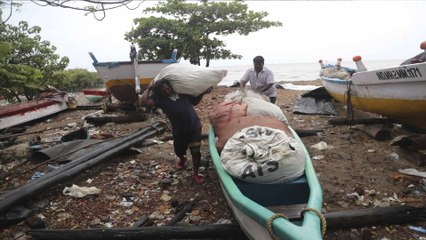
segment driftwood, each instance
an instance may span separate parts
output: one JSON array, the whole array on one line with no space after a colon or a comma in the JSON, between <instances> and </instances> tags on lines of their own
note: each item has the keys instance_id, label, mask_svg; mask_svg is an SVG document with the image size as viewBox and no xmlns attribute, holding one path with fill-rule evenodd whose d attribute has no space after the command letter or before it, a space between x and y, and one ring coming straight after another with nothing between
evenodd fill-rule
<instances>
[{"instance_id":1,"label":"driftwood","mask_svg":"<svg viewBox=\"0 0 426 240\"><path fill-rule=\"evenodd\" d=\"M234 224L208 224L210 225L186 226L165 226L153 227L131 228L90 229L51 230L39 229L34 229L29 231L29 234L36 239L54 240L73 239L85 240L87 239L94 240L98 239L107 240L131 240L133 239L138 240L142 239L146 240L151 239L159 240L168 239L206 239L210 238L225 239L247 239L239 226Z\"/></svg>"},{"instance_id":2,"label":"driftwood","mask_svg":"<svg viewBox=\"0 0 426 240\"><path fill-rule=\"evenodd\" d=\"M391 138L391 134L387 127L384 125L376 124L372 124L374 125L357 125L358 129L364 132L373 138L380 141L387 140Z\"/></svg>"},{"instance_id":3,"label":"driftwood","mask_svg":"<svg viewBox=\"0 0 426 240\"><path fill-rule=\"evenodd\" d=\"M41 192L66 181L71 177L76 175L82 171L94 166L99 163L131 147L137 143L160 132L165 131L166 127L163 122L157 122L151 127L147 127L135 133L121 139L117 139L110 144L104 146L94 150L86 155L78 158L51 172L47 173L43 176L28 183L27 184L14 189L0 196L0 215L5 213L15 206L22 204Z\"/></svg>"}]
</instances>

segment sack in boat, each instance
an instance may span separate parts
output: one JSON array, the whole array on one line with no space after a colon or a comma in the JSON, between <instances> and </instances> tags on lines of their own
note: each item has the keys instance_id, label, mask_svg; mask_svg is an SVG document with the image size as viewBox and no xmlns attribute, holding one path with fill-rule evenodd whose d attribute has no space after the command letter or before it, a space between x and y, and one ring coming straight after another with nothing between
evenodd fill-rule
<instances>
[{"instance_id":1,"label":"sack in boat","mask_svg":"<svg viewBox=\"0 0 426 240\"><path fill-rule=\"evenodd\" d=\"M221 152L227 142L234 134L242 129L256 125L278 129L285 131L287 134L292 135L290 131L286 125L281 121L277 119L272 117L262 116L243 116L245 117L234 118L229 121L226 125L224 124L219 127L214 128L217 139L216 143L216 147L219 152Z\"/></svg>"},{"instance_id":2,"label":"sack in boat","mask_svg":"<svg viewBox=\"0 0 426 240\"><path fill-rule=\"evenodd\" d=\"M306 155L306 151L301 142L298 141L291 135L282 130L266 127L259 126L255 125L242 129L233 135L227 142L221 154L221 162L224 169L232 176L247 182L270 184L291 181L303 175Z\"/></svg>"},{"instance_id":3,"label":"sack in boat","mask_svg":"<svg viewBox=\"0 0 426 240\"><path fill-rule=\"evenodd\" d=\"M345 80L350 80L351 74L342 68L339 69L335 68L328 67L326 68L325 68L320 71L320 75L331 78L337 78Z\"/></svg>"},{"instance_id":4,"label":"sack in boat","mask_svg":"<svg viewBox=\"0 0 426 240\"><path fill-rule=\"evenodd\" d=\"M239 118L245 116L246 116L247 106L247 104L235 101L225 101L215 107L209 114L208 117L214 129L220 129L224 127L233 119Z\"/></svg>"},{"instance_id":5,"label":"sack in boat","mask_svg":"<svg viewBox=\"0 0 426 240\"><path fill-rule=\"evenodd\" d=\"M194 96L198 96L202 93L206 91L210 87L215 86L219 84L227 74L227 70L214 69L198 66L193 65L175 64L171 64L161 70L159 74L154 78L154 82L155 81L165 78L169 80L175 92Z\"/></svg>"},{"instance_id":6,"label":"sack in boat","mask_svg":"<svg viewBox=\"0 0 426 240\"><path fill-rule=\"evenodd\" d=\"M287 124L288 124L287 118L285 116L281 109L276 105L272 103L259 98L251 97L243 97L242 101L247 104L247 116L253 115L260 116L267 116L274 117L283 122Z\"/></svg>"}]
</instances>

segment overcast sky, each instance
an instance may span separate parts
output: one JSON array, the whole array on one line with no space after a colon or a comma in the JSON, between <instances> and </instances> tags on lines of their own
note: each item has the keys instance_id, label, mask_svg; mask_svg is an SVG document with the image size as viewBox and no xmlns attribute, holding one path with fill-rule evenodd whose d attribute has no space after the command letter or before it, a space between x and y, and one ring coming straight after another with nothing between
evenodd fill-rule
<instances>
[{"instance_id":1,"label":"overcast sky","mask_svg":"<svg viewBox=\"0 0 426 240\"><path fill-rule=\"evenodd\" d=\"M257 55L263 55L268 63L283 63L316 62L321 58L333 63L339 56L345 61L350 61L354 55L361 55L364 60L403 60L420 53L420 43L426 40L426 1L245 1L251 10L269 12L268 20L283 22L283 27L265 29L245 36L236 35L227 37L225 42L227 46L233 53L242 55L244 59L228 61L218 61L211 64L217 66L250 64L253 57ZM155 5L156 1L149 1L142 3L138 9L131 11L124 7L106 12L106 18L102 21L98 21L91 15L86 15L80 11L55 7L42 7L28 1L25 1L19 12L15 12L8 23L14 25L23 19L32 26L36 25L42 28L41 36L43 40L47 40L57 47L57 53L62 56L67 56L71 59L68 68L83 68L93 71L92 60L88 54L89 50L94 53L98 61L128 61L130 43L124 40L124 34L132 29L134 18L142 17L143 7ZM7 15L4 9L3 17Z\"/></svg>"}]
</instances>

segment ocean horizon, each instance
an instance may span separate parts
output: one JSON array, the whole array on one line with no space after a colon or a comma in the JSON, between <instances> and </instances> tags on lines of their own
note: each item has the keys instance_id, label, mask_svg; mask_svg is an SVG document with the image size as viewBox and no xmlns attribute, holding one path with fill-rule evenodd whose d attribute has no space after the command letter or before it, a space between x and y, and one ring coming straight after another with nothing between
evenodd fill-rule
<instances>
[{"instance_id":1,"label":"ocean horizon","mask_svg":"<svg viewBox=\"0 0 426 240\"><path fill-rule=\"evenodd\" d=\"M277 83L305 81L311 81L319 79L320 65L318 62L311 62L309 63L295 63L273 64L269 64L265 63L265 67L269 68L274 74L275 80ZM244 74L246 70L253 67L252 65L232 65L228 66L212 66L212 68L219 69L223 69L229 71L225 77L218 85L225 86L231 86L234 82L238 82ZM373 70L391 67L398 66L405 60L375 60L371 61L362 61L368 70ZM354 62L346 62L342 61L342 66L351 68L356 69L356 66ZM325 63L334 64L336 62L329 62L325 61Z\"/></svg>"}]
</instances>

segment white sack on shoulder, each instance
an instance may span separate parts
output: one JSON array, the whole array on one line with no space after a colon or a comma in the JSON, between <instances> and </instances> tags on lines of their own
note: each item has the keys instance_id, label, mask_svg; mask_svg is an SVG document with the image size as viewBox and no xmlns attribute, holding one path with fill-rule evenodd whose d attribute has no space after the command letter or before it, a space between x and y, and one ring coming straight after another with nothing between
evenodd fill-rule
<instances>
[{"instance_id":1,"label":"white sack on shoulder","mask_svg":"<svg viewBox=\"0 0 426 240\"><path fill-rule=\"evenodd\" d=\"M193 65L175 64L171 64L161 70L159 74L155 77L154 81L156 81L165 78L169 80L175 92L194 96L198 96L202 93L206 91L210 87L215 86L219 84L227 74L227 70L214 69Z\"/></svg>"},{"instance_id":2,"label":"white sack on shoulder","mask_svg":"<svg viewBox=\"0 0 426 240\"><path fill-rule=\"evenodd\" d=\"M221 154L221 162L224 169L232 176L247 182L262 183L277 183L291 181L303 175L306 157L306 151L302 144L292 137L287 135L284 131L272 128L257 126L252 126L241 130L233 135L227 142Z\"/></svg>"}]
</instances>

